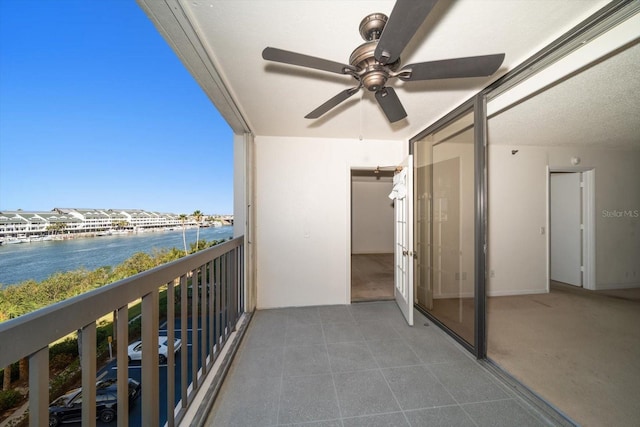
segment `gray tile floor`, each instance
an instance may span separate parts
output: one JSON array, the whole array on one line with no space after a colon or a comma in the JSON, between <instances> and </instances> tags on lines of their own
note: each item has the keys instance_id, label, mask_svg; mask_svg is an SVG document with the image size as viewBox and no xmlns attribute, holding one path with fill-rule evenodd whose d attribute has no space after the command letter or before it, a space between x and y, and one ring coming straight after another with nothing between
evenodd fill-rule
<instances>
[{"instance_id":1,"label":"gray tile floor","mask_svg":"<svg viewBox=\"0 0 640 427\"><path fill-rule=\"evenodd\" d=\"M212 426L311 426L315 427L398 426L541 426L550 425L529 406L490 375L461 347L435 326L417 312L414 327L408 327L394 302L352 304L348 306L325 306L257 311L250 325L206 424Z\"/></svg>"}]
</instances>

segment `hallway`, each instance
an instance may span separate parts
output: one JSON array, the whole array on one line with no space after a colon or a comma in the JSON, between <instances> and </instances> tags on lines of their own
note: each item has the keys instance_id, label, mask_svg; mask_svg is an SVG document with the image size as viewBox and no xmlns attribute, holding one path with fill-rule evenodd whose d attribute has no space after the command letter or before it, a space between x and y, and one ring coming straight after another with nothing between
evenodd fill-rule
<instances>
[{"instance_id":1,"label":"hallway","mask_svg":"<svg viewBox=\"0 0 640 427\"><path fill-rule=\"evenodd\" d=\"M394 254L351 254L351 302L394 300Z\"/></svg>"}]
</instances>

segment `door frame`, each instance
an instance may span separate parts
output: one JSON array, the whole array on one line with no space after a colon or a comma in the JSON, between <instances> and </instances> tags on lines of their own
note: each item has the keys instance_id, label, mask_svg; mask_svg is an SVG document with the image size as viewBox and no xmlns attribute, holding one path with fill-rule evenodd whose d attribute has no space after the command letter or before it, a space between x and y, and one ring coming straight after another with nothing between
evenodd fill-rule
<instances>
[{"instance_id":1,"label":"door frame","mask_svg":"<svg viewBox=\"0 0 640 427\"><path fill-rule=\"evenodd\" d=\"M546 177L547 201L546 232L546 270L547 292L550 292L551 270L551 253L550 249L551 245L550 230L551 208L551 173L561 173L582 172L582 198L581 203L583 230L582 249L583 276L582 285L583 289L596 290L596 262L595 250L596 246L595 225L596 220L595 193L595 168L587 166L547 166Z\"/></svg>"},{"instance_id":2,"label":"door frame","mask_svg":"<svg viewBox=\"0 0 640 427\"><path fill-rule=\"evenodd\" d=\"M403 174L406 193L403 197L394 199L394 295L396 303L401 311L408 325L413 327L414 319L413 315L415 286L414 279L414 214L413 210L414 198L413 182L414 175L413 156L411 153L402 163L402 169L393 179Z\"/></svg>"},{"instance_id":3,"label":"door frame","mask_svg":"<svg viewBox=\"0 0 640 427\"><path fill-rule=\"evenodd\" d=\"M487 250L487 145L487 121L486 104L487 100L485 92L480 92L447 114L413 137L409 139L409 154L415 154L414 144L433 133L442 129L471 112L473 118L474 150L474 194L473 199L474 221L473 243L474 249L474 336L473 343L468 342L430 313L418 305L415 306L421 313L449 335L478 359L486 358L486 292Z\"/></svg>"}]
</instances>

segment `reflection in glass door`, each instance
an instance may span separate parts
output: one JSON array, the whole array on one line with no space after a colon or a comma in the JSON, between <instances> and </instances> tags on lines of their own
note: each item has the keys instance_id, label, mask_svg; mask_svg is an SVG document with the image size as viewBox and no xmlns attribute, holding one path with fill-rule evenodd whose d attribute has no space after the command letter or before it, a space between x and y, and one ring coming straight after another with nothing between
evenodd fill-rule
<instances>
[{"instance_id":1,"label":"reflection in glass door","mask_svg":"<svg viewBox=\"0 0 640 427\"><path fill-rule=\"evenodd\" d=\"M415 216L415 242L417 256L415 269L416 293L416 304L473 347L474 345L475 309L474 256L474 150L473 116L470 112L445 127L414 142L416 211Z\"/></svg>"}]
</instances>

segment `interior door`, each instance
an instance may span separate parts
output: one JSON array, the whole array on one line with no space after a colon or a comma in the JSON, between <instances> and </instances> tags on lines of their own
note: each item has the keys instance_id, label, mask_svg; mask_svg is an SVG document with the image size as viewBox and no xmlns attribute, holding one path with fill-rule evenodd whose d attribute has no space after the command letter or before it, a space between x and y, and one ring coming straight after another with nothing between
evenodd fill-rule
<instances>
[{"instance_id":1,"label":"interior door","mask_svg":"<svg viewBox=\"0 0 640 427\"><path fill-rule=\"evenodd\" d=\"M550 177L550 265L551 280L582 287L582 241L581 198L581 172L572 173L552 173Z\"/></svg>"},{"instance_id":2,"label":"interior door","mask_svg":"<svg viewBox=\"0 0 640 427\"><path fill-rule=\"evenodd\" d=\"M397 303L409 325L413 326L413 303L414 299L413 278L413 220L412 216L413 184L413 157L409 156L404 163L401 171L394 176L393 182L394 186L391 197L395 199L394 207L395 219L395 248L394 252L395 266L395 281L394 294Z\"/></svg>"}]
</instances>

